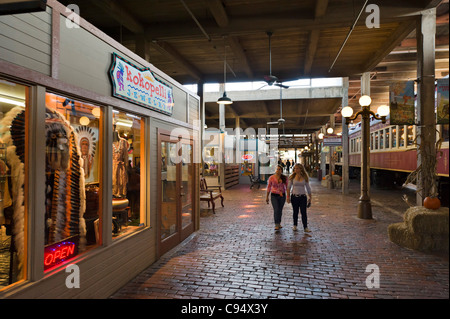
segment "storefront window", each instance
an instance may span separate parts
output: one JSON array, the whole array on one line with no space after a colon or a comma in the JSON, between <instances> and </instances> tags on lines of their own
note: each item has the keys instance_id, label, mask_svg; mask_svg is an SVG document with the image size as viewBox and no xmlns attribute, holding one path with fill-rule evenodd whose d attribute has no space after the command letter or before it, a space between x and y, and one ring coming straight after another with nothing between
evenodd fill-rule
<instances>
[{"instance_id":1,"label":"storefront window","mask_svg":"<svg viewBox=\"0 0 450 319\"><path fill-rule=\"evenodd\" d=\"M25 249L26 245L24 230L26 218L25 200L27 195L26 172L25 168L27 164L26 131L28 95L28 88L24 86L0 79L0 289L25 278L24 270L26 263Z\"/></svg>"},{"instance_id":2,"label":"storefront window","mask_svg":"<svg viewBox=\"0 0 450 319\"><path fill-rule=\"evenodd\" d=\"M45 121L46 137L46 171L45 190L46 194L44 271L71 259L77 255L100 243L101 237L99 225L102 219L99 202L100 174L100 157L101 151L99 147L100 133L99 128L101 109L97 106L52 93L46 93L46 117Z\"/></svg>"},{"instance_id":3,"label":"storefront window","mask_svg":"<svg viewBox=\"0 0 450 319\"><path fill-rule=\"evenodd\" d=\"M204 150L204 168L203 173L204 171L204 176L218 176L219 151L219 147L217 146L212 146L210 147L205 147Z\"/></svg>"},{"instance_id":4,"label":"storefront window","mask_svg":"<svg viewBox=\"0 0 450 319\"><path fill-rule=\"evenodd\" d=\"M114 239L137 230L144 226L145 216L145 206L140 204L144 203L141 195L141 186L143 182L143 176L141 173L141 162L144 163L143 138L144 127L142 118L138 116L115 110L113 112L113 143L112 147L113 153L112 188L113 198L113 209L112 234Z\"/></svg>"}]
</instances>

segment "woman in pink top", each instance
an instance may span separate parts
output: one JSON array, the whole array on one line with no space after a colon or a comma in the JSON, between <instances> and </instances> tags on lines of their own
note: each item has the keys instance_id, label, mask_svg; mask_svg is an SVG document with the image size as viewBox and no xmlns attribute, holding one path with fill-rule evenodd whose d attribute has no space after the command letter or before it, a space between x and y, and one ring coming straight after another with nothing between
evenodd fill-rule
<instances>
[{"instance_id":1,"label":"woman in pink top","mask_svg":"<svg viewBox=\"0 0 450 319\"><path fill-rule=\"evenodd\" d=\"M269 193L271 196L271 200L272 206L274 210L274 214L275 230L279 230L281 228L282 210L284 206L286 199L287 180L286 176L282 174L283 169L281 165L277 165L276 171L274 175L270 176L268 180L268 184L266 196L266 201L268 205L269 201Z\"/></svg>"}]
</instances>

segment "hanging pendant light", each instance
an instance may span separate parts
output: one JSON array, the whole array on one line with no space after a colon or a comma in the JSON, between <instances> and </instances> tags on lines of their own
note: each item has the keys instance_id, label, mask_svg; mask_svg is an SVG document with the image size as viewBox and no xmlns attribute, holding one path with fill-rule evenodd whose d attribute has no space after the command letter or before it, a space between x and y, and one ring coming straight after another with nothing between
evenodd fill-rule
<instances>
[{"instance_id":1,"label":"hanging pendant light","mask_svg":"<svg viewBox=\"0 0 450 319\"><path fill-rule=\"evenodd\" d=\"M233 103L231 99L227 96L225 88L226 84L226 49L225 40L224 43L224 52L225 50L224 57L224 91L223 96L218 99L217 103L219 104L228 105Z\"/></svg>"}]
</instances>

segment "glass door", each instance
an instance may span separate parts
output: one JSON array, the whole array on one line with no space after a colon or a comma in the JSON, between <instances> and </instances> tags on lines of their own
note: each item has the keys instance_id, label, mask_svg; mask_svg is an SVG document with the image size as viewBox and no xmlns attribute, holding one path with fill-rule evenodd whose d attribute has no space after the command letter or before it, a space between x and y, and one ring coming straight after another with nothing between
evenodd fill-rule
<instances>
[{"instance_id":1,"label":"glass door","mask_svg":"<svg viewBox=\"0 0 450 319\"><path fill-rule=\"evenodd\" d=\"M182 153L181 172L181 191L180 195L181 203L181 210L182 240L191 234L194 230L193 215L194 217L193 201L193 197L194 191L193 187L194 183L194 173L193 154L192 143L184 141L182 141L181 148Z\"/></svg>"},{"instance_id":2,"label":"glass door","mask_svg":"<svg viewBox=\"0 0 450 319\"><path fill-rule=\"evenodd\" d=\"M159 202L160 200L158 219L159 255L163 254L174 247L191 234L194 230L194 200L193 202L195 180L193 158L193 146L192 141L182 140L178 141L170 140L169 136L160 133L159 140L160 149L159 156L160 187Z\"/></svg>"}]
</instances>

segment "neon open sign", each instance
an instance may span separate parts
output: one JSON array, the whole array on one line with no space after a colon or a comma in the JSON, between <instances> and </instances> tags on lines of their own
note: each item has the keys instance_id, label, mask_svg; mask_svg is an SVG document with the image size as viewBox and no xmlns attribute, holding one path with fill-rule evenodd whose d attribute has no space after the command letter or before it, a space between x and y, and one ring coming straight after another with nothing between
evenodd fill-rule
<instances>
[{"instance_id":1,"label":"neon open sign","mask_svg":"<svg viewBox=\"0 0 450 319\"><path fill-rule=\"evenodd\" d=\"M74 257L78 254L78 244L77 240L67 239L69 240L62 241L45 247L44 254L44 271L50 268L66 261Z\"/></svg>"}]
</instances>

